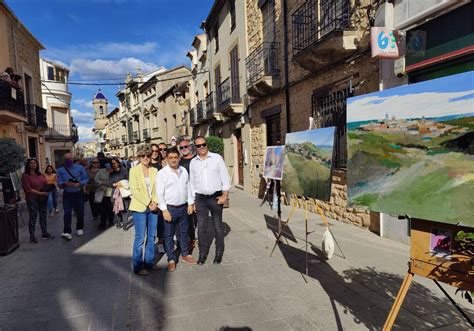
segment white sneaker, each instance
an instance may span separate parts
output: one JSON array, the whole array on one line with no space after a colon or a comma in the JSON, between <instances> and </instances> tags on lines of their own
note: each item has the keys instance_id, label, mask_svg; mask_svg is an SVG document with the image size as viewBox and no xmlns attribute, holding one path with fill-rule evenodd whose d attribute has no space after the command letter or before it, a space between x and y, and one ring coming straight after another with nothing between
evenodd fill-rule
<instances>
[{"instance_id":1,"label":"white sneaker","mask_svg":"<svg viewBox=\"0 0 474 331\"><path fill-rule=\"evenodd\" d=\"M82 236L84 233L85 232L81 229L79 230L77 230L77 234L78 236Z\"/></svg>"},{"instance_id":2,"label":"white sneaker","mask_svg":"<svg viewBox=\"0 0 474 331\"><path fill-rule=\"evenodd\" d=\"M69 241L72 239L72 235L68 233L62 233L61 236L62 239Z\"/></svg>"}]
</instances>

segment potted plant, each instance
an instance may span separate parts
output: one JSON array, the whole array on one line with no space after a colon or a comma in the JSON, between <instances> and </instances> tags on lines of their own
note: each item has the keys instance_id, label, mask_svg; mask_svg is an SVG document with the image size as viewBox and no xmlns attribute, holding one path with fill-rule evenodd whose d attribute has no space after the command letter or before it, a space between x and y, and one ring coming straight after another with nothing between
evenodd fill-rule
<instances>
[{"instance_id":1,"label":"potted plant","mask_svg":"<svg viewBox=\"0 0 474 331\"><path fill-rule=\"evenodd\" d=\"M12 139L4 138L0 138L0 177L2 185L2 189L0 191L3 196L0 201L4 200L8 203L16 203L16 197L11 180L10 173L14 172L21 167L25 159L24 153L24 149ZM5 255L10 253L19 247L17 208L14 204L0 204L0 255Z\"/></svg>"}]
</instances>

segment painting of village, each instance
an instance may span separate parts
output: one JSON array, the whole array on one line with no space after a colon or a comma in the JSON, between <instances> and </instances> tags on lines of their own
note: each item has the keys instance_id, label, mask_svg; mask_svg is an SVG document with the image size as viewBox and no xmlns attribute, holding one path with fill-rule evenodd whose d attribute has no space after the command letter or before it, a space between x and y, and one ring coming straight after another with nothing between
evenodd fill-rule
<instances>
[{"instance_id":1,"label":"painting of village","mask_svg":"<svg viewBox=\"0 0 474 331\"><path fill-rule=\"evenodd\" d=\"M447 223L474 227L474 71L409 85L374 93L355 97L348 99L347 118L348 142L348 196L350 205L376 211Z\"/></svg>"},{"instance_id":2,"label":"painting of village","mask_svg":"<svg viewBox=\"0 0 474 331\"><path fill-rule=\"evenodd\" d=\"M283 175L283 166L285 146L270 146L266 148L264 167L264 172L263 177L269 179L281 180Z\"/></svg>"},{"instance_id":3,"label":"painting of village","mask_svg":"<svg viewBox=\"0 0 474 331\"><path fill-rule=\"evenodd\" d=\"M290 133L286 135L284 170L282 185L282 191L288 194L294 194L325 201L329 201L331 189L331 175L335 127L330 127L326 128Z\"/></svg>"}]
</instances>

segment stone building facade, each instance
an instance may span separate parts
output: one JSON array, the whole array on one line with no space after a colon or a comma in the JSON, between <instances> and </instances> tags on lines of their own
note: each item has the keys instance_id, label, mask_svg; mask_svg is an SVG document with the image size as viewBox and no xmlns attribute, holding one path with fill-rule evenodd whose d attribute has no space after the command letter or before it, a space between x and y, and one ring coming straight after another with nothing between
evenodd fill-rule
<instances>
[{"instance_id":1,"label":"stone building facade","mask_svg":"<svg viewBox=\"0 0 474 331\"><path fill-rule=\"evenodd\" d=\"M17 85L13 86L5 81L0 81L0 138L11 138L24 147L27 157L38 159L41 169L46 166L46 162L44 133L47 128L47 111L43 108L42 97L39 53L44 47L22 23L9 7L2 1L0 5L0 50L0 73L8 67L12 68L18 81Z\"/></svg>"},{"instance_id":2,"label":"stone building facade","mask_svg":"<svg viewBox=\"0 0 474 331\"><path fill-rule=\"evenodd\" d=\"M371 59L370 54L369 35L370 27L368 14L374 10L370 1L357 1L349 0L326 1L306 0L287 1L286 13L282 0L247 0L247 27L249 54L246 61L248 74L247 91L250 97L249 107L251 131L251 146L249 171L252 184L251 191L255 195L261 191L263 182L262 177L265 146L284 144L285 133L307 130L309 126L309 118L313 116L317 128L336 126L335 160L333 169L332 194L329 202L317 201L328 217L366 227L370 225L370 216L368 212L347 207L346 164L346 135L345 126L346 98L378 90L378 62Z\"/></svg>"}]
</instances>

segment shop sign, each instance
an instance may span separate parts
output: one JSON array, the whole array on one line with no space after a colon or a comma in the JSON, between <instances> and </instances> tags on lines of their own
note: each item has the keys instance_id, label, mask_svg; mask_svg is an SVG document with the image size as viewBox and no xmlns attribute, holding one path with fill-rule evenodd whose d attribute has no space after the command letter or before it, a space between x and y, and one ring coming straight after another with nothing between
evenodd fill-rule
<instances>
[{"instance_id":1,"label":"shop sign","mask_svg":"<svg viewBox=\"0 0 474 331\"><path fill-rule=\"evenodd\" d=\"M396 30L391 29L383 27L371 27L371 53L373 57L384 59L395 59L399 57L399 52L396 34L397 36Z\"/></svg>"}]
</instances>

